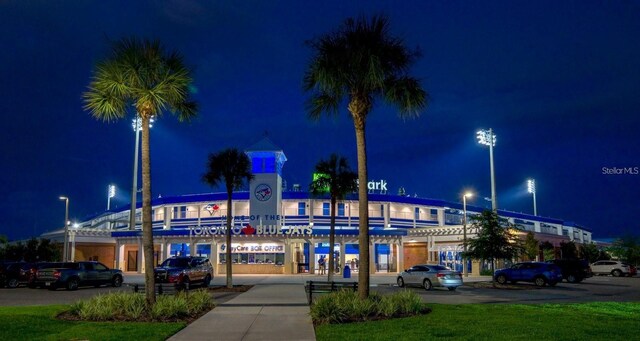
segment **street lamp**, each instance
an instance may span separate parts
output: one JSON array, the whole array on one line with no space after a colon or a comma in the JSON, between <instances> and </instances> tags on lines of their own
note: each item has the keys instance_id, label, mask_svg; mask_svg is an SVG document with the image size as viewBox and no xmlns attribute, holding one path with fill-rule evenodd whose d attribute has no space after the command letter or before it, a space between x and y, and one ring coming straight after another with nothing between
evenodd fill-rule
<instances>
[{"instance_id":1,"label":"street lamp","mask_svg":"<svg viewBox=\"0 0 640 341\"><path fill-rule=\"evenodd\" d=\"M132 128L135 133L134 163L133 172L133 178L130 211L130 218L129 229L131 230L135 229L136 220L135 219L137 195L137 184L138 166L139 146L140 132L142 129L142 122L137 114L136 118L132 120ZM153 128L152 127L154 119L150 117L149 128Z\"/></svg>"},{"instance_id":2,"label":"street lamp","mask_svg":"<svg viewBox=\"0 0 640 341\"><path fill-rule=\"evenodd\" d=\"M112 185L112 184L108 186L108 196L107 211L110 210L110 204L111 198L115 197L116 193L116 189L115 185Z\"/></svg>"},{"instance_id":3,"label":"street lamp","mask_svg":"<svg viewBox=\"0 0 640 341\"><path fill-rule=\"evenodd\" d=\"M466 225L467 221L466 200L469 196L469 198L473 196L473 193L468 192L463 195L463 271L464 277L468 277L468 272L466 256L467 250L467 232Z\"/></svg>"},{"instance_id":4,"label":"street lamp","mask_svg":"<svg viewBox=\"0 0 640 341\"><path fill-rule=\"evenodd\" d=\"M491 128L487 130L479 130L477 133L478 142L483 145L489 146L490 156L490 161L491 183L491 194L492 210L495 211L497 210L497 203L495 185L495 178L493 156L493 148L496 143L496 137Z\"/></svg>"},{"instance_id":5,"label":"street lamp","mask_svg":"<svg viewBox=\"0 0 640 341\"><path fill-rule=\"evenodd\" d=\"M58 198L65 201L65 212L64 233L64 238L63 253L63 257L62 261L65 262L67 261L68 249L68 236L69 214L69 198L64 196L62 196Z\"/></svg>"},{"instance_id":6,"label":"street lamp","mask_svg":"<svg viewBox=\"0 0 640 341\"><path fill-rule=\"evenodd\" d=\"M534 216L537 216L536 196L536 189L535 180L533 179L528 179L527 181L527 185L528 193L532 194L533 196L533 200Z\"/></svg>"}]
</instances>

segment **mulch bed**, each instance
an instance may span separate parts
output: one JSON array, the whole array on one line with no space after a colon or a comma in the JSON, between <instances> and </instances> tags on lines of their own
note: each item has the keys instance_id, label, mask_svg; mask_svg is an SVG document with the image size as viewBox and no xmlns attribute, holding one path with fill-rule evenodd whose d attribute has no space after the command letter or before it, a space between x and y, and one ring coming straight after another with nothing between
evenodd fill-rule
<instances>
[{"instance_id":1,"label":"mulch bed","mask_svg":"<svg viewBox=\"0 0 640 341\"><path fill-rule=\"evenodd\" d=\"M129 318L122 316L112 316L110 319L101 321L85 320L76 315L74 315L69 311L65 311L57 315L56 318L61 320L72 321L97 322L185 322L189 325L191 323L210 311L211 310L207 310L201 312L197 314L190 315L177 318L170 318L158 320L145 315L141 316L134 321Z\"/></svg>"}]
</instances>

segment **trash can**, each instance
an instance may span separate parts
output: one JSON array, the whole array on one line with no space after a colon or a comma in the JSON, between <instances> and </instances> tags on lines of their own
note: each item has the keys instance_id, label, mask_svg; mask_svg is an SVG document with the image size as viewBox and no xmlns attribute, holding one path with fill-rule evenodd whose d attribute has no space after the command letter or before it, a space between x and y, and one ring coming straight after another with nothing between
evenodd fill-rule
<instances>
[{"instance_id":1,"label":"trash can","mask_svg":"<svg viewBox=\"0 0 640 341\"><path fill-rule=\"evenodd\" d=\"M351 270L349 266L347 265L345 265L343 272L343 278L351 278Z\"/></svg>"}]
</instances>

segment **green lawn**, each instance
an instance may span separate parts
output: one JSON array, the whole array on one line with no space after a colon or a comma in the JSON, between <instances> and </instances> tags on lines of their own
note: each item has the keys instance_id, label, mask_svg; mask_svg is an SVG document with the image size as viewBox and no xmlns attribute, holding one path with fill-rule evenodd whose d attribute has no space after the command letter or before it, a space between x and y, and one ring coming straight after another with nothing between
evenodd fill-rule
<instances>
[{"instance_id":1,"label":"green lawn","mask_svg":"<svg viewBox=\"0 0 640 341\"><path fill-rule=\"evenodd\" d=\"M553 304L531 305L485 304L450 305L434 304L429 305L433 310L431 314L414 317L381 321L335 325L325 325L316 327L317 340L395 340L427 340L436 339L459 340L614 340L638 340L640 336L640 303L587 303L585 304Z\"/></svg>"},{"instance_id":2,"label":"green lawn","mask_svg":"<svg viewBox=\"0 0 640 341\"><path fill-rule=\"evenodd\" d=\"M60 312L66 310L69 306L59 305L50 306L0 307L0 340L115 340L119 341L128 340L164 340L184 327L186 323L170 323L114 322L81 322L56 320L55 316Z\"/></svg>"}]
</instances>

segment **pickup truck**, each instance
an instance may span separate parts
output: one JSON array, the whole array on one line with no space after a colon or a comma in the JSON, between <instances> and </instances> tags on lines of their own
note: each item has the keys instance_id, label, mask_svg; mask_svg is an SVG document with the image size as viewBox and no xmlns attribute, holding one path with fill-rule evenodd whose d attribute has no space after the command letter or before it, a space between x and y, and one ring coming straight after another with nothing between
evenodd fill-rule
<instances>
[{"instance_id":1,"label":"pickup truck","mask_svg":"<svg viewBox=\"0 0 640 341\"><path fill-rule=\"evenodd\" d=\"M68 290L75 290L82 286L93 286L98 287L105 284L115 287L121 287L123 280L122 271L117 269L110 269L101 263L93 261L81 261L83 262L65 263L63 267L42 269L38 270L34 285L40 287L45 287L51 290L55 290L62 287Z\"/></svg>"}]
</instances>

